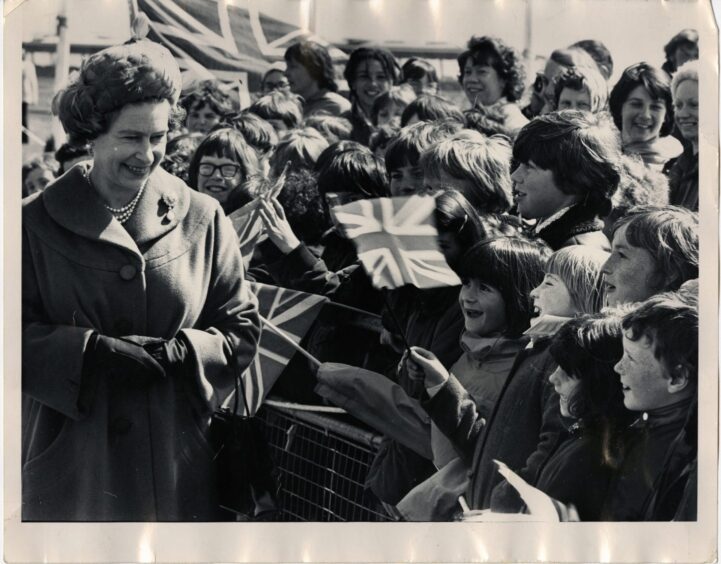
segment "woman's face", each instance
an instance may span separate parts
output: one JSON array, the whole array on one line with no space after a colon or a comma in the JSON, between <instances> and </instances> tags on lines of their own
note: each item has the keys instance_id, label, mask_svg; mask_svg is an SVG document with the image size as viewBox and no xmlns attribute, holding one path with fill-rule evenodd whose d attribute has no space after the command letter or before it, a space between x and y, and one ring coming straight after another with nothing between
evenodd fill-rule
<instances>
[{"instance_id":1,"label":"woman's face","mask_svg":"<svg viewBox=\"0 0 721 564\"><path fill-rule=\"evenodd\" d=\"M622 137L624 143L648 142L658 138L666 115L666 106L663 100L652 98L644 86L640 85L631 91L623 104L621 109Z\"/></svg>"},{"instance_id":2,"label":"woman's face","mask_svg":"<svg viewBox=\"0 0 721 564\"><path fill-rule=\"evenodd\" d=\"M698 82L695 80L684 80L678 84L674 93L674 116L676 124L684 138L694 143L698 142Z\"/></svg>"},{"instance_id":3,"label":"woman's face","mask_svg":"<svg viewBox=\"0 0 721 564\"><path fill-rule=\"evenodd\" d=\"M533 301L534 307L539 316L547 315L563 317L571 317L577 313L571 296L566 285L560 277L554 274L546 273L541 283L529 293Z\"/></svg>"},{"instance_id":4,"label":"woman's face","mask_svg":"<svg viewBox=\"0 0 721 564\"><path fill-rule=\"evenodd\" d=\"M125 192L130 198L140 189L164 157L166 147L170 108L168 101L164 100L160 102L149 102L124 106L107 131L92 142L93 154L93 179L118 192Z\"/></svg>"},{"instance_id":5,"label":"woman's face","mask_svg":"<svg viewBox=\"0 0 721 564\"><path fill-rule=\"evenodd\" d=\"M288 80L283 72L279 70L269 71L264 80L262 87L263 94L267 94L276 90L286 92L290 89Z\"/></svg>"},{"instance_id":6,"label":"woman's face","mask_svg":"<svg viewBox=\"0 0 721 564\"><path fill-rule=\"evenodd\" d=\"M240 167L237 162L226 157L208 156L201 157L198 172L198 191L206 194L217 200L222 204L226 202L231 191L243 181Z\"/></svg>"},{"instance_id":7,"label":"woman's face","mask_svg":"<svg viewBox=\"0 0 721 564\"><path fill-rule=\"evenodd\" d=\"M492 105L502 97L506 82L500 78L496 70L492 66L475 64L470 56L466 61L462 81L462 86L468 99L471 104L480 103L483 105Z\"/></svg>"},{"instance_id":8,"label":"woman's face","mask_svg":"<svg viewBox=\"0 0 721 564\"><path fill-rule=\"evenodd\" d=\"M549 379L550 383L554 385L554 389L559 396L560 412L563 417L571 417L568 408L568 402L580 384L579 380L567 374L562 368L558 367L550 376Z\"/></svg>"},{"instance_id":9,"label":"woman's face","mask_svg":"<svg viewBox=\"0 0 721 564\"><path fill-rule=\"evenodd\" d=\"M379 94L389 91L392 85L392 78L388 75L379 60L373 59L367 59L359 64L355 72L355 77L350 85L351 89L366 113L369 114L374 100Z\"/></svg>"},{"instance_id":10,"label":"woman's face","mask_svg":"<svg viewBox=\"0 0 721 564\"><path fill-rule=\"evenodd\" d=\"M459 301L464 317L466 330L478 336L487 336L502 332L506 327L506 304L499 290L477 280L464 280L459 295Z\"/></svg>"},{"instance_id":11,"label":"woman's face","mask_svg":"<svg viewBox=\"0 0 721 564\"><path fill-rule=\"evenodd\" d=\"M311 76L306 68L299 62L291 58L286 62L287 66L285 74L288 80L289 85L292 92L301 96L307 97L318 89L318 84L315 79Z\"/></svg>"},{"instance_id":12,"label":"woman's face","mask_svg":"<svg viewBox=\"0 0 721 564\"><path fill-rule=\"evenodd\" d=\"M570 109L574 110L591 111L591 97L588 88L584 87L580 90L577 90L569 88L564 88L559 97L557 110L565 110Z\"/></svg>"},{"instance_id":13,"label":"woman's face","mask_svg":"<svg viewBox=\"0 0 721 564\"><path fill-rule=\"evenodd\" d=\"M186 121L186 126L189 132L192 133L199 132L197 133L207 134L216 125L220 122L221 116L218 114L211 108L205 104L199 103L190 109Z\"/></svg>"}]
</instances>

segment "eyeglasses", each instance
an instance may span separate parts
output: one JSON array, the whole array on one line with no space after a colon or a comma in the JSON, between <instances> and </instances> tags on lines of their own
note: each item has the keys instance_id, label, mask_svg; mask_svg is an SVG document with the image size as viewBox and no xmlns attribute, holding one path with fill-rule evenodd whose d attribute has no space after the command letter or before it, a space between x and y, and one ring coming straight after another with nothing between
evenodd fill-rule
<instances>
[{"instance_id":1,"label":"eyeglasses","mask_svg":"<svg viewBox=\"0 0 721 564\"><path fill-rule=\"evenodd\" d=\"M220 170L222 177L227 178L233 178L240 169L240 165L232 164L216 165L205 163L199 165L198 171L200 175L209 177L213 175L216 170Z\"/></svg>"},{"instance_id":2,"label":"eyeglasses","mask_svg":"<svg viewBox=\"0 0 721 564\"><path fill-rule=\"evenodd\" d=\"M533 84L533 89L537 94L541 94L545 90L549 83L549 81L545 74L538 72L536 78Z\"/></svg>"}]
</instances>

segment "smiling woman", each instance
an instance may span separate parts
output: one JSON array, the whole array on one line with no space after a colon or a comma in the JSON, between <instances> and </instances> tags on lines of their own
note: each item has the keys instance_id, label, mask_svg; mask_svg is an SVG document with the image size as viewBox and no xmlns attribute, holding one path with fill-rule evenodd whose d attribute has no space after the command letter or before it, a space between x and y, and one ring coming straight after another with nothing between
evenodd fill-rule
<instances>
[{"instance_id":1,"label":"smiling woman","mask_svg":"<svg viewBox=\"0 0 721 564\"><path fill-rule=\"evenodd\" d=\"M216 201L194 191L158 166L165 153L167 131L180 93L181 75L171 53L157 44L141 41L100 51L83 62L78 79L55 97L54 107L72 143L91 143L93 158L89 165L77 165L40 193L23 201L23 309L22 390L23 394L22 517L24 521L160 521L221 519L208 431L211 415L234 387L234 369L245 369L255 354L259 333L256 301L244 285L242 264L234 230Z\"/></svg>"}]
</instances>

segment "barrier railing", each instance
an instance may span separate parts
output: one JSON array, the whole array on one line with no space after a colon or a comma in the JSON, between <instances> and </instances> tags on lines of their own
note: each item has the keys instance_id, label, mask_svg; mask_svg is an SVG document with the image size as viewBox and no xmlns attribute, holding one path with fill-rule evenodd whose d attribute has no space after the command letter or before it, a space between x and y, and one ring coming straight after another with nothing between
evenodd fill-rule
<instances>
[{"instance_id":1,"label":"barrier railing","mask_svg":"<svg viewBox=\"0 0 721 564\"><path fill-rule=\"evenodd\" d=\"M281 484L279 521L391 521L396 520L390 510L364 485L369 469L382 437L335 417L276 405L265 405L257 415L264 422L271 453L280 471Z\"/></svg>"}]
</instances>

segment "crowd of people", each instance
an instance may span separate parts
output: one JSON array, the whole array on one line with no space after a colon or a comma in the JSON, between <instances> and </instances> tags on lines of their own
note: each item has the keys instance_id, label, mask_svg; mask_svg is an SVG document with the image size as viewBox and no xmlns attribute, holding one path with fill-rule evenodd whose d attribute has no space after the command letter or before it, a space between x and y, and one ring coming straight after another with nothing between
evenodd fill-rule
<instances>
[{"instance_id":1,"label":"crowd of people","mask_svg":"<svg viewBox=\"0 0 721 564\"><path fill-rule=\"evenodd\" d=\"M367 379L347 378L336 364L323 364L311 380L281 378L279 385L292 400L337 403L342 396L355 399L349 412L385 435L366 484L404 520L458 520L485 510L512 514L529 510L497 470L497 459L584 521L696 520L697 473L698 305L698 35L685 29L668 43L662 69L641 61L626 68L612 85L613 56L600 41L586 40L553 51L531 84L518 51L496 37L472 37L458 59L458 80L467 100L463 108L443 96L434 65L416 57L401 63L386 49L362 47L350 53L343 73L350 95L341 95L331 55L323 44L299 41L263 76L262 91L249 108L239 109L221 82L205 81L182 93L179 67L165 49L144 39L102 51L85 60L76 81L55 96L53 107L69 137L52 159L36 159L23 166L23 393L23 520L218 520L209 419L233 387L234 371L246 368L256 353L260 329L256 300L244 281L251 280L321 295L383 318L378 342L364 342L316 322L306 343L319 358L373 371ZM378 290L362 267L353 244L334 222L331 207L359 199L433 194L439 248L463 284L452 288ZM256 200L265 235L245 269L228 215ZM267 196L281 178L281 192Z\"/></svg>"}]
</instances>

